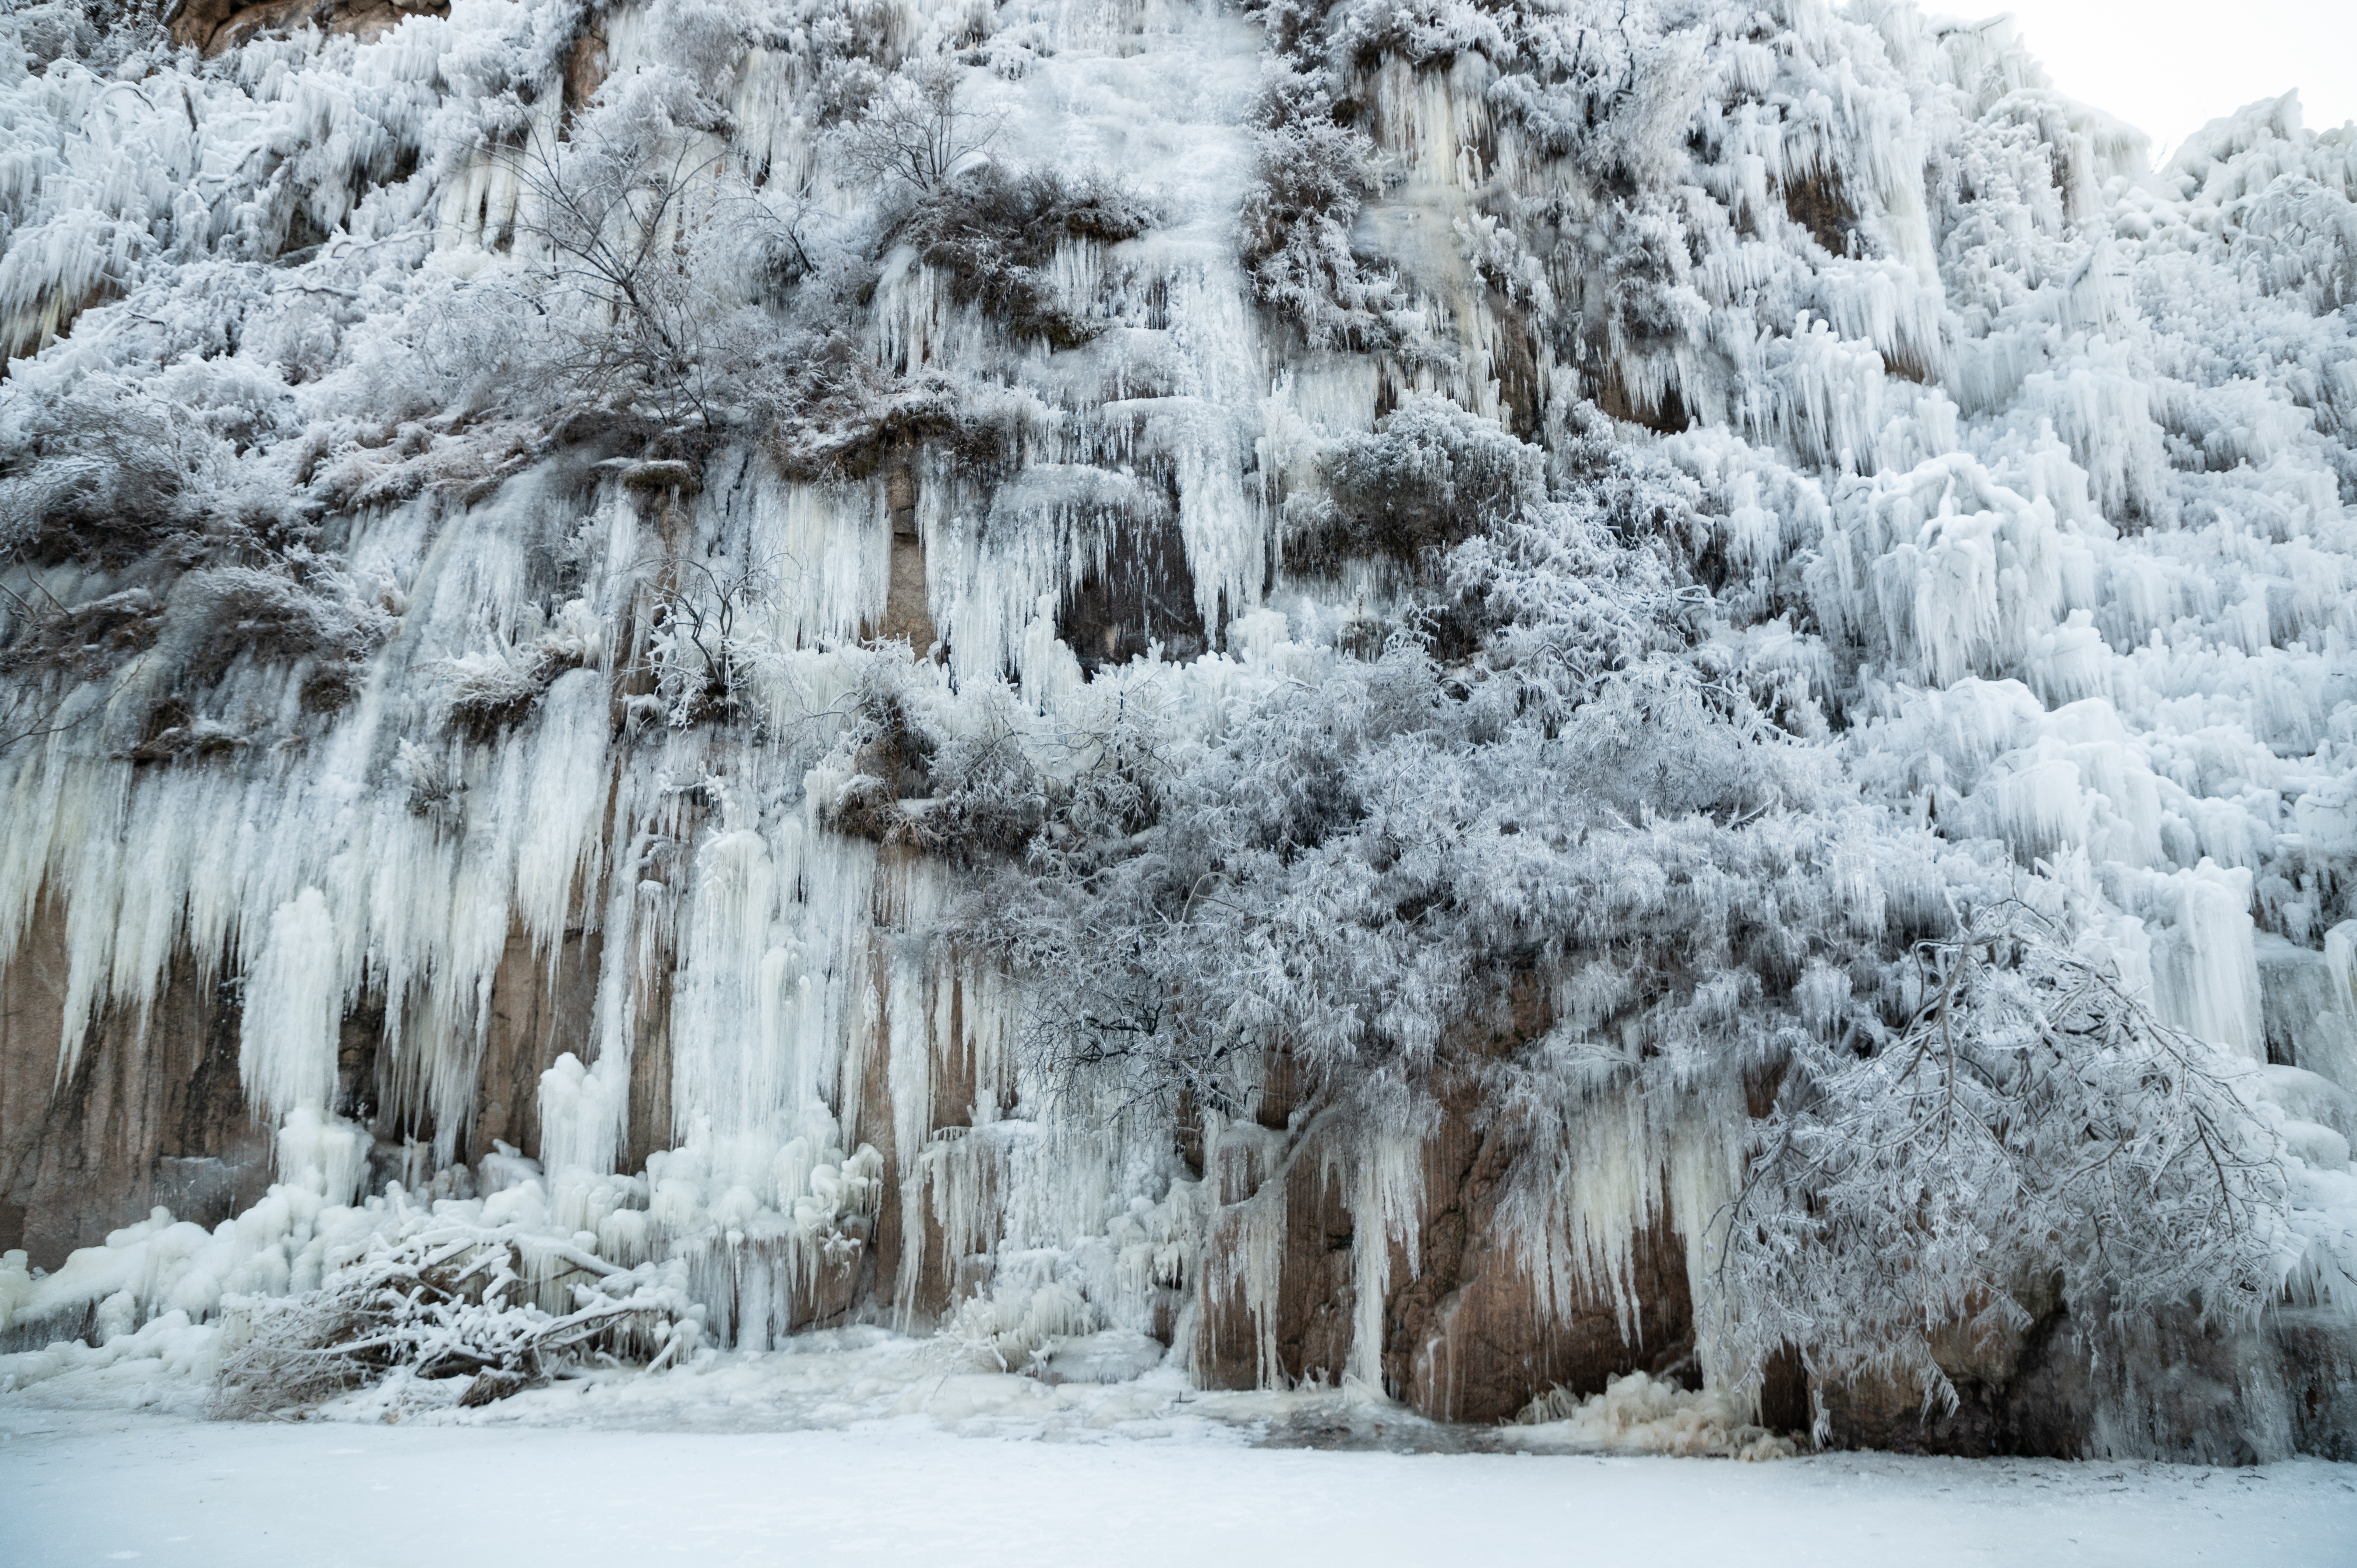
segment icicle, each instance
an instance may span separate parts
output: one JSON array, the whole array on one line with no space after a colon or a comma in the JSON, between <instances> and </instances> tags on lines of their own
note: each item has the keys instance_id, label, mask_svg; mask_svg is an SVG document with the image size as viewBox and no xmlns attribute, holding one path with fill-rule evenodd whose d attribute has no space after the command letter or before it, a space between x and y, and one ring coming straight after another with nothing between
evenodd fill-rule
<instances>
[{"instance_id":1,"label":"icicle","mask_svg":"<svg viewBox=\"0 0 2357 1568\"><path fill-rule=\"evenodd\" d=\"M272 915L263 952L248 976L241 1032L239 1075L263 1112L274 1117L302 1111L317 1115L326 1112L336 1082L338 1035L342 1014L342 993L335 929L323 895L316 888L307 888Z\"/></svg>"}]
</instances>

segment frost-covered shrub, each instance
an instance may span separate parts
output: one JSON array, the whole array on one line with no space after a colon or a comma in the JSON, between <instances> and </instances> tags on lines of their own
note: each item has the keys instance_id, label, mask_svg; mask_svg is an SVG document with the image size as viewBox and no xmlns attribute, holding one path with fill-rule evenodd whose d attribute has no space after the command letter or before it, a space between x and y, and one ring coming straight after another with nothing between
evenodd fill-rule
<instances>
[{"instance_id":1,"label":"frost-covered shrub","mask_svg":"<svg viewBox=\"0 0 2357 1568\"><path fill-rule=\"evenodd\" d=\"M1894 1371L1921 1386L1926 1402L1955 1403L1956 1389L1921 1330L1943 1327L1974 1341L2023 1329L2059 1300L2084 1335L2102 1335L2106 1322L2187 1301L2222 1323L2248 1320L2276 1296L2288 1191L2280 1140L2248 1100L2251 1067L2164 1024L2029 910L1996 908L1963 933L1913 947L1915 1011L1901 1028L1886 1032L1848 1007L1848 977L1824 969L1803 982L1814 1027L1795 1033L1776 1107L1753 1133L1749 1180L1727 1213L1716 1296L1738 1337L1760 1354L1790 1343L1822 1377Z\"/></svg>"},{"instance_id":2,"label":"frost-covered shrub","mask_svg":"<svg viewBox=\"0 0 2357 1568\"><path fill-rule=\"evenodd\" d=\"M216 443L184 410L118 382L86 386L50 404L18 399L0 431L0 560L46 565L70 561L119 568L201 520L221 455Z\"/></svg>"},{"instance_id":3,"label":"frost-covered shrub","mask_svg":"<svg viewBox=\"0 0 2357 1568\"><path fill-rule=\"evenodd\" d=\"M25 52L26 64L34 70L40 70L60 58L80 59L94 53L100 46L101 35L93 5L49 0L19 7L14 16L13 42Z\"/></svg>"},{"instance_id":4,"label":"frost-covered shrub","mask_svg":"<svg viewBox=\"0 0 2357 1568\"><path fill-rule=\"evenodd\" d=\"M912 713L905 695L888 673L871 667L860 695L855 721L837 746L849 757L850 776L840 788L827 818L835 830L888 844L920 842L922 831L899 804L903 800L929 798L931 760L941 744L939 734Z\"/></svg>"},{"instance_id":5,"label":"frost-covered shrub","mask_svg":"<svg viewBox=\"0 0 2357 1568\"><path fill-rule=\"evenodd\" d=\"M289 1297L250 1296L235 1305L229 1330L233 1345L221 1361L208 1413L215 1419L251 1419L306 1407L396 1373L421 1380L471 1379L460 1403L479 1404L507 1396L595 1353L660 1364L694 1349L703 1309L688 1301L683 1270L650 1264L628 1271L548 1236L455 1223L428 1223L393 1240L374 1240L366 1255L335 1271L317 1290ZM570 1306L552 1312L531 1298L553 1294Z\"/></svg>"},{"instance_id":6,"label":"frost-covered shrub","mask_svg":"<svg viewBox=\"0 0 2357 1568\"><path fill-rule=\"evenodd\" d=\"M10 610L0 631L0 661L31 678L105 679L152 650L162 661L154 671L187 702L238 660L279 665L310 662L305 699L315 709L338 706L358 666L388 635L391 618L363 597L339 561L317 550L319 507L302 495L286 458L297 443L287 387L267 370L191 360L163 368L151 382L113 371L81 378L59 397L15 396L0 406L0 569ZM60 600L59 591L91 595Z\"/></svg>"},{"instance_id":7,"label":"frost-covered shrub","mask_svg":"<svg viewBox=\"0 0 2357 1568\"><path fill-rule=\"evenodd\" d=\"M963 428L963 402L958 385L937 372L900 378L878 366L853 334L838 331L797 339L800 349L781 370L759 443L781 474L791 479L860 479L874 474L888 452L927 438L956 437Z\"/></svg>"},{"instance_id":8,"label":"frost-covered shrub","mask_svg":"<svg viewBox=\"0 0 2357 1568\"><path fill-rule=\"evenodd\" d=\"M1489 420L1469 413L1443 396L1414 392L1380 421L1372 433L1345 435L1324 455L1325 505L1305 508L1314 521L1293 542L1288 555L1308 565L1346 556L1383 556L1412 567L1514 516L1543 495L1543 455Z\"/></svg>"},{"instance_id":9,"label":"frost-covered shrub","mask_svg":"<svg viewBox=\"0 0 2357 1568\"><path fill-rule=\"evenodd\" d=\"M671 726L681 727L735 716L763 642L750 628L751 611L762 602L770 579L752 567L717 568L690 555L669 555L661 562L648 588L651 601L646 655L659 699ZM570 640L588 650L572 660L580 663L594 653L595 618L582 609ZM552 677L565 666L544 661L543 667ZM564 645L552 645L554 656L562 657Z\"/></svg>"},{"instance_id":10,"label":"frost-covered shrub","mask_svg":"<svg viewBox=\"0 0 2357 1568\"><path fill-rule=\"evenodd\" d=\"M20 572L0 585L8 614L0 627L0 673L34 685L111 677L145 654L158 653L167 684L190 698L238 661L307 667L303 700L316 711L340 706L365 660L390 633L391 616L361 597L350 577L299 542L273 550L231 527L169 534L147 558L133 558L131 575L148 581L70 604L54 596L38 573ZM259 560L264 564L199 564L209 557Z\"/></svg>"},{"instance_id":11,"label":"frost-covered shrub","mask_svg":"<svg viewBox=\"0 0 2357 1568\"><path fill-rule=\"evenodd\" d=\"M931 763L934 802L922 820L926 848L966 865L1023 854L1043 825L1052 791L1011 734L1000 725L981 732L955 736L941 747Z\"/></svg>"},{"instance_id":12,"label":"frost-covered shrub","mask_svg":"<svg viewBox=\"0 0 2357 1568\"><path fill-rule=\"evenodd\" d=\"M1240 220L1242 256L1262 302L1297 323L1313 347L1340 345L1361 349L1390 346L1397 335L1390 316L1406 303L1397 282L1389 273L1362 264L1351 248L1351 229L1364 196L1376 184L1374 143L1363 131L1338 123L1331 93L1319 79L1300 73L1272 70L1257 113L1255 182L1246 194Z\"/></svg>"},{"instance_id":13,"label":"frost-covered shrub","mask_svg":"<svg viewBox=\"0 0 2357 1568\"><path fill-rule=\"evenodd\" d=\"M164 610L156 596L145 587L131 588L70 605L63 604L35 584L27 593L0 586L0 599L8 606L7 629L0 645L0 673L36 677L60 669L81 674L102 672L125 658L152 647L163 630Z\"/></svg>"},{"instance_id":14,"label":"frost-covered shrub","mask_svg":"<svg viewBox=\"0 0 2357 1568\"><path fill-rule=\"evenodd\" d=\"M501 730L522 720L539 703L550 685L565 672L597 660L603 631L595 614L579 599L565 604L544 630L516 641L443 661L436 672L440 689L437 708L442 725L476 741L490 741Z\"/></svg>"},{"instance_id":15,"label":"frost-covered shrub","mask_svg":"<svg viewBox=\"0 0 2357 1568\"><path fill-rule=\"evenodd\" d=\"M490 741L501 730L521 721L533 710L559 670L557 661L536 649L518 656L502 653L465 655L447 662L444 674L443 723L478 741Z\"/></svg>"},{"instance_id":16,"label":"frost-covered shrub","mask_svg":"<svg viewBox=\"0 0 2357 1568\"><path fill-rule=\"evenodd\" d=\"M534 333L525 351L553 378L568 401L642 413L666 427L711 429L726 423L732 380L752 371L767 345L763 321L713 285L719 267L713 226L690 208L703 198L702 161L692 151L696 103L647 102L643 94L583 118L561 145L536 138L511 155L517 179L531 197L523 223L549 259L524 274L523 286L540 301L545 328Z\"/></svg>"},{"instance_id":17,"label":"frost-covered shrub","mask_svg":"<svg viewBox=\"0 0 2357 1568\"><path fill-rule=\"evenodd\" d=\"M1023 1272L1014 1280L964 1298L947 1315L933 1341L934 1353L953 1370L1040 1373L1047 1370L1059 1344L1095 1329L1098 1321L1080 1281L1056 1278L1039 1284Z\"/></svg>"},{"instance_id":18,"label":"frost-covered shrub","mask_svg":"<svg viewBox=\"0 0 2357 1568\"><path fill-rule=\"evenodd\" d=\"M242 653L262 660L285 661L305 658L353 663L367 657L391 630L391 616L359 596L350 578L304 552L276 572L241 566L214 567L188 575L182 591L201 605L207 621L200 650L188 673L200 682ZM306 565L312 569L298 582L293 574Z\"/></svg>"},{"instance_id":19,"label":"frost-covered shrub","mask_svg":"<svg viewBox=\"0 0 2357 1568\"><path fill-rule=\"evenodd\" d=\"M838 744L837 755L847 757L851 776L840 786L827 813L828 824L840 832L971 865L1021 854L1045 822L1052 791L1000 713L985 713L980 727L952 735L919 716L890 664L872 665L852 726Z\"/></svg>"},{"instance_id":20,"label":"frost-covered shrub","mask_svg":"<svg viewBox=\"0 0 2357 1568\"><path fill-rule=\"evenodd\" d=\"M951 296L962 304L977 304L1016 337L1042 338L1059 349L1080 346L1103 329L1087 312L1087 301L1068 301L1049 271L1059 245L1076 241L1110 244L1135 238L1153 226L1152 209L1102 177L1068 177L1050 170L1016 172L994 164L941 185L914 205L899 236L946 279Z\"/></svg>"},{"instance_id":21,"label":"frost-covered shrub","mask_svg":"<svg viewBox=\"0 0 2357 1568\"><path fill-rule=\"evenodd\" d=\"M1617 439L1589 408L1580 407L1567 417L1566 435L1550 454L1555 498L1544 508L1503 514L1491 527L1464 541L1446 560L1445 582L1457 602L1445 607L1491 642L1495 665L1533 686L1522 699L1538 702L1557 718L1602 674L1639 656L1698 642L1708 597L1682 577L1676 563L1702 497L1692 480L1651 454Z\"/></svg>"},{"instance_id":22,"label":"frost-covered shrub","mask_svg":"<svg viewBox=\"0 0 2357 1568\"><path fill-rule=\"evenodd\" d=\"M1739 1399L1722 1390L1693 1391L1641 1370L1608 1378L1604 1391L1582 1398L1558 1386L1534 1400L1515 1419L1523 1425L1563 1425L1558 1429L1583 1451L1609 1450L1696 1456L1723 1456L1755 1462L1793 1457L1795 1443L1751 1422Z\"/></svg>"}]
</instances>

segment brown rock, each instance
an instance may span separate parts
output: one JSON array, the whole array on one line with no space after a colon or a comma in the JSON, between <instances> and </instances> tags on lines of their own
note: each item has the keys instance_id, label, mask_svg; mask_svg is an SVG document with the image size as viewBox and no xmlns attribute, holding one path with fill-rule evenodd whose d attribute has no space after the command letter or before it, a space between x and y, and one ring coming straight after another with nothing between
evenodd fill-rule
<instances>
[{"instance_id":1,"label":"brown rock","mask_svg":"<svg viewBox=\"0 0 2357 1568\"><path fill-rule=\"evenodd\" d=\"M45 897L25 940L0 976L0 1249L24 1248L35 1267L56 1268L73 1249L102 1244L107 1233L166 1205L177 1218L211 1226L260 1198L270 1180L270 1137L248 1112L237 1076L238 1012L235 999L192 954L176 955L152 1011L143 1019L133 1007L108 1007L95 1021L70 1072L62 1073L59 1050L67 976L63 909Z\"/></svg>"},{"instance_id":2,"label":"brown rock","mask_svg":"<svg viewBox=\"0 0 2357 1568\"><path fill-rule=\"evenodd\" d=\"M541 951L520 925L512 928L493 980L488 1026L477 1075L476 1108L472 1124L457 1145L468 1163L478 1164L498 1140L536 1155L540 1146L539 1089L541 1075L568 1050L587 1063L595 1059L594 1013L602 949L601 933L576 929L565 930L554 953Z\"/></svg>"},{"instance_id":3,"label":"brown rock","mask_svg":"<svg viewBox=\"0 0 2357 1568\"><path fill-rule=\"evenodd\" d=\"M871 635L878 639L904 639L920 659L931 656L940 639L931 617L925 553L916 520L917 479L914 467L905 450L897 453L885 471L886 499L892 527L888 584L886 607Z\"/></svg>"},{"instance_id":4,"label":"brown rock","mask_svg":"<svg viewBox=\"0 0 2357 1568\"><path fill-rule=\"evenodd\" d=\"M448 0L189 0L172 19L168 32L175 45L197 47L210 59L269 32L289 31L310 24L332 35L352 35L368 43L390 31L409 15L447 16Z\"/></svg>"}]
</instances>

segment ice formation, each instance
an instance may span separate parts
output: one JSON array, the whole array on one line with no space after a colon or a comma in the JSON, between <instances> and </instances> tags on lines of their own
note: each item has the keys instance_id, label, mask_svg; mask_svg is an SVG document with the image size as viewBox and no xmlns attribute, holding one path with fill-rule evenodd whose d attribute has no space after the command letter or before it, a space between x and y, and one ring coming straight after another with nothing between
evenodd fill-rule
<instances>
[{"instance_id":1,"label":"ice formation","mask_svg":"<svg viewBox=\"0 0 2357 1568\"><path fill-rule=\"evenodd\" d=\"M1871 942L2012 898L2220 1060L2284 1152L2275 1307L2246 1336L2243 1413L2118 1402L2072 1444L2151 1453L2349 1447L2357 1234L2357 130L2308 130L2291 96L2217 121L2156 170L2137 133L2053 92L2005 24L1936 21L1900 3L1227 5L1213 0L455 1L381 24L167 34L47 3L0 18L0 775L2 1170L0 1335L175 1346L242 1297L305 1291L427 1213L672 1272L712 1343L753 1351L851 1320L942 1333L982 1365L1088 1381L1172 1361L1204 1383L1335 1381L1443 1415L1509 1415L1566 1378L1555 1343L1607 1344L1556 1415L1737 1447L1767 1385L1712 1326L1713 1227L1739 1187L1777 1028L1835 1030L1905 983ZM1227 860L1184 889L1177 918L1254 975L1204 985L1250 1058L1243 1074L1074 1091L1043 1017L987 907L1000 869L1066 854L1082 800L1138 865L1174 822L1238 818L1355 723L1352 781L1399 848L1351 889L1429 853L1467 891L1422 901L1334 971L1298 910L1362 918L1285 851L1286 904ZM1663 693L1594 697L1585 648L1651 671L1673 639L1772 729L1748 807L1684 795ZM89 1087L171 1073L161 1041L190 1008L231 1031L237 1110L268 1134L266 1183ZM1475 1007L1462 951L1414 944L1451 919L1501 952L1534 929L1501 1029L1545 1056L1480 1112L1420 1094ZM1460 696L1476 671L1563 708L1528 758L1585 725L1598 793L1566 804L1472 718L1387 731L1394 677ZM1630 978L1610 920L1682 922L1768 915L1722 975ZM1505 1104L1547 1177L1448 1241ZM1503 609L1483 665L1428 619L1440 555ZM1637 487L1658 538L1528 522L1613 484ZM234 1179L175 1219L161 1172L211 1161ZM874 153L900 102L930 141L899 166ZM114 1170L114 1191L70 1190L58 1161ZM1588 810L1646 768L1667 792ZM997 231L946 203L999 200Z\"/></svg>"}]
</instances>

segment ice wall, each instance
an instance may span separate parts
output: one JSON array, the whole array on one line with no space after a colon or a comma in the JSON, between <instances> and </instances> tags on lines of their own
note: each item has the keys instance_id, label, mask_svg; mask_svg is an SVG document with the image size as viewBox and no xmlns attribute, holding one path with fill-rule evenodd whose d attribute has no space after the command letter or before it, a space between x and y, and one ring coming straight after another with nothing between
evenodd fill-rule
<instances>
[{"instance_id":1,"label":"ice wall","mask_svg":"<svg viewBox=\"0 0 2357 1568\"><path fill-rule=\"evenodd\" d=\"M1180 1L602 7L462 0L370 42L297 30L205 62L155 48L97 70L63 57L0 87L0 320L13 439L34 450L33 405L73 395L200 426L219 517L297 498L304 585L336 609L346 654L236 652L196 682L177 627L235 586L216 569L171 578L154 639L94 679L14 665L3 679L54 693L55 721L1 750L0 954L63 922L53 1023L5 1036L68 1086L102 1022L151 1009L180 962L237 987L238 1076L252 1113L282 1129L274 1196L211 1234L158 1217L27 1286L19 1317L129 1289L143 1313L210 1310L224 1289L298 1288L384 1187L522 1214L624 1264L681 1259L720 1339L754 1348L820 1321L957 1322L1018 1359L1098 1328L1138 1330L1214 1364L1236 1302L1252 1378L1387 1381L1384 1309L1427 1268L1431 1150L1394 1130L1125 1120L1076 1133L1023 1061L1021 997L942 931L967 884L953 864L834 825L865 764L843 738L879 689L948 736L1001 735L1053 775L1122 703L1149 705L1173 747L1202 746L1258 696L1333 668L1345 626L1394 609L1389 579L1287 568L1286 522L1332 447L1425 392L1552 447L1583 398L1695 478L1706 500L1685 553L1737 643L1787 670L1835 720L1829 745L1867 796L2055 887L2169 1021L2309 1086L2283 1105L2305 1177L2300 1289L2345 1306L2357 1262L2344 1142L2357 1076L2350 881L2357 849L2356 134L2305 130L2291 98L2218 121L2155 172L2136 133L2053 93L2002 24L1935 23L1900 5L1652 10L1611 45L1587 9L1338 11L1320 62L1375 154L1350 244L1395 282L1386 342L1320 348L1254 297L1235 239L1278 13ZM994 163L1104 171L1153 205L1148 232L1058 251L1053 286L1094 330L1066 349L1017 337L907 245L884 245L857 343L877 375L948 387L1016 444L1010 472L922 439L873 472L788 478L751 438L720 443L690 482L495 416L465 348L481 283L534 252L537 195L494 150L684 73L715 110L686 150L713 221L725 176L796 180L831 221L871 208L808 108L828 41L848 35L875 60L949 59ZM1598 1304L1632 1337L1667 1235L1686 1282L1738 1161L1742 1118L1724 1093L1680 1119L1603 1104L1517 1246L1534 1325ZM1161 537L1184 566L1181 607L1120 659L1062 639L1074 606ZM16 551L5 566L11 644L145 582L121 555ZM1286 1324L1311 1208L1350 1248L1351 1320L1327 1355ZM732 710L691 713L666 684L686 606L734 612ZM1549 69L1614 49L1609 143L1582 139ZM932 646L863 645L895 608L914 549ZM17 513L64 504L16 475ZM322 669L350 681L347 701L311 701Z\"/></svg>"}]
</instances>

